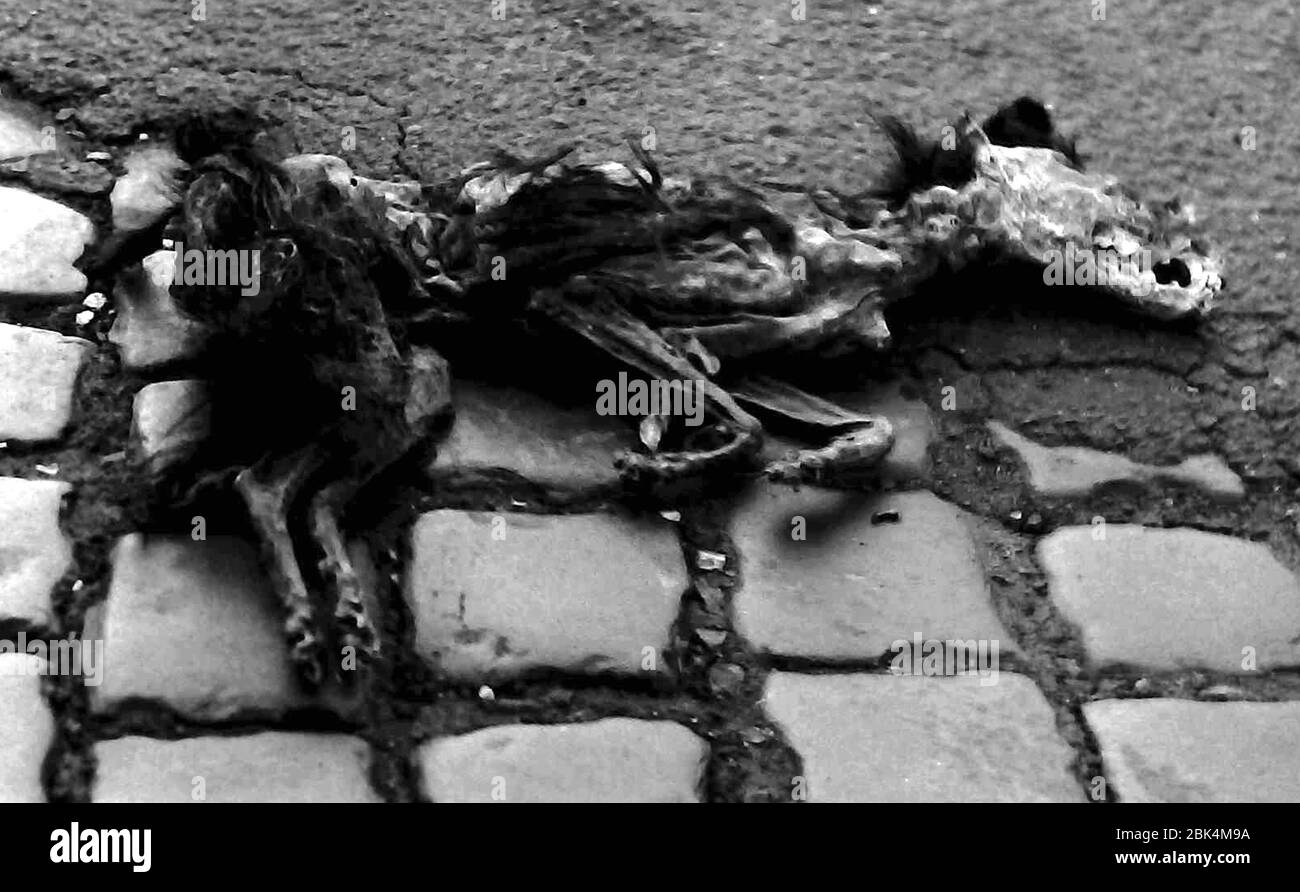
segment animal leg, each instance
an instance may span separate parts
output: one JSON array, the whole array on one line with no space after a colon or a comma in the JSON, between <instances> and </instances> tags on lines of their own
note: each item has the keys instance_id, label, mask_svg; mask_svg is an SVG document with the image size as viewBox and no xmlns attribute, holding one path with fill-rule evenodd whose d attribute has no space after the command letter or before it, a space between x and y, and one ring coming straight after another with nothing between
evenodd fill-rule
<instances>
[{"instance_id":1,"label":"animal leg","mask_svg":"<svg viewBox=\"0 0 1300 892\"><path fill-rule=\"evenodd\" d=\"M273 586L285 612L284 632L290 648L290 658L303 684L310 689L318 687L324 678L323 643L317 627L314 602L304 581L289 531L288 513L309 476L321 466L327 456L313 445L284 456L267 457L240 473L235 480L235 488L247 507L251 521L259 538Z\"/></svg>"},{"instance_id":2,"label":"animal leg","mask_svg":"<svg viewBox=\"0 0 1300 892\"><path fill-rule=\"evenodd\" d=\"M327 585L335 595L332 628L339 659L334 666L340 681L347 685L356 679L347 657L354 656L356 668L363 668L378 659L381 641L366 603L374 600L354 566L347 547L342 519L355 498L378 476L429 438L438 424L451 411L450 372L447 362L431 349L415 348L406 359L406 399L403 407L389 407L385 413L365 418L343 429L343 445L354 444L351 473L320 488L309 505L308 520L310 535L323 554L319 567ZM365 450L355 451L355 444L365 443Z\"/></svg>"},{"instance_id":3,"label":"animal leg","mask_svg":"<svg viewBox=\"0 0 1300 892\"><path fill-rule=\"evenodd\" d=\"M825 447L802 450L767 465L764 472L770 481L797 487L804 484L833 486L837 481L848 481L877 465L893 445L893 429L888 420L882 416L873 421L835 437Z\"/></svg>"},{"instance_id":4,"label":"animal leg","mask_svg":"<svg viewBox=\"0 0 1300 892\"><path fill-rule=\"evenodd\" d=\"M735 382L731 388L735 398L768 421L775 419L827 438L826 447L800 450L767 465L764 472L771 481L796 486L803 484L833 485L859 479L882 460L894 444L893 426L885 416L859 413L804 391L785 381L759 376Z\"/></svg>"},{"instance_id":5,"label":"animal leg","mask_svg":"<svg viewBox=\"0 0 1300 892\"><path fill-rule=\"evenodd\" d=\"M615 461L626 483L654 485L681 478L703 475L716 468L732 463L752 459L761 445L761 424L742 409L727 392L700 374L688 359L674 348L658 333L613 300L582 301L569 299L568 295L551 291L535 294L533 306L569 330L583 337L623 363L653 378L691 383L700 389L705 409L720 419L731 435L729 440L717 448L692 452L644 454L624 453Z\"/></svg>"},{"instance_id":6,"label":"animal leg","mask_svg":"<svg viewBox=\"0 0 1300 892\"><path fill-rule=\"evenodd\" d=\"M329 484L318 492L311 502L309 518L312 537L324 553L319 565L324 578L336 596L333 624L340 659L337 666L340 681L349 684L355 677L348 669L348 656L354 656L357 668L362 668L374 662L379 654L379 640L366 604L367 595L374 594L366 591L349 555L339 518L360 487L356 480L346 480Z\"/></svg>"}]
</instances>

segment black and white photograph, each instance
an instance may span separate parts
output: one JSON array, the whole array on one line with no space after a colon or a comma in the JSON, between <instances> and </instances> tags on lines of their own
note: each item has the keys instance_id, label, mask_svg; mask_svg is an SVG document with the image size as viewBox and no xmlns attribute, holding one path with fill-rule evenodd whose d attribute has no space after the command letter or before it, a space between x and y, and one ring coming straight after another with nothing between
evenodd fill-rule
<instances>
[{"instance_id":1,"label":"black and white photograph","mask_svg":"<svg viewBox=\"0 0 1300 892\"><path fill-rule=\"evenodd\" d=\"M842 804L836 824L892 825L873 860L907 859L908 821L1025 835L1016 846L1068 863L1131 873L1143 863L1239 871L1300 793L1300 13L1291 0L276 0L0 0L0 804L0 822L27 827L32 847L7 846L17 860L90 876L170 875L183 831L190 856L221 846L229 867L282 831L326 852L353 831L375 836L454 826L501 841L537 837L555 820L623 826L641 853L653 821L709 846L719 820L766 847L760 821L813 828L817 810L679 818L632 804ZM556 816L429 809L444 803L601 804ZM420 862L420 835L384 858Z\"/></svg>"}]
</instances>

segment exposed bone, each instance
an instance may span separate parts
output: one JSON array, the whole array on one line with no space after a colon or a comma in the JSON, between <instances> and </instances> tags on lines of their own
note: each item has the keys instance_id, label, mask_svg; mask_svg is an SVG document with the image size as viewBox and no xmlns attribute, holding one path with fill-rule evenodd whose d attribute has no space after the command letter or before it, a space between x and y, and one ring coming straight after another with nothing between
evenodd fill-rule
<instances>
[{"instance_id":1,"label":"exposed bone","mask_svg":"<svg viewBox=\"0 0 1300 892\"><path fill-rule=\"evenodd\" d=\"M698 452L641 454L623 453L615 462L626 482L655 484L678 478L701 476L718 467L742 460L755 454L761 445L760 424L740 407L727 392L700 375L689 361L646 324L612 301L571 299L557 292L543 291L534 296L534 307L598 346L612 357L653 378L699 382L707 410L721 419L733 436L727 443L716 449ZM577 281L574 290L580 290L584 283Z\"/></svg>"},{"instance_id":2,"label":"exposed bone","mask_svg":"<svg viewBox=\"0 0 1300 892\"><path fill-rule=\"evenodd\" d=\"M730 390L738 402L752 406L761 412L795 422L809 428L815 428L829 433L842 432L849 428L873 425L879 420L879 416L854 412L825 399L801 390L786 382L766 376L751 376L730 386Z\"/></svg>"},{"instance_id":3,"label":"exposed bone","mask_svg":"<svg viewBox=\"0 0 1300 892\"><path fill-rule=\"evenodd\" d=\"M1222 287L1221 264L1216 255L1199 247L1189 232L1194 220L1189 209L1175 204L1149 205L1136 200L1112 177L1072 170L1052 149L995 146L970 122L968 132L975 141L977 177L958 193L939 187L913 199L908 212L934 218L945 211L975 233L982 244L996 248L1002 254L1046 266L1059 256L1089 251L1099 254L1108 252L1135 259L1145 251L1157 272L1163 267L1187 273L1189 282L1159 281L1154 270L1122 266L1097 285L1142 313L1161 319L1207 314Z\"/></svg>"},{"instance_id":4,"label":"exposed bone","mask_svg":"<svg viewBox=\"0 0 1300 892\"><path fill-rule=\"evenodd\" d=\"M770 463L765 470L767 477L774 482L796 485L805 484L823 485L845 478L851 478L877 465L892 446L894 438L892 426L886 418L877 415L870 424L833 438L828 446L818 449L802 450L785 459Z\"/></svg>"}]
</instances>

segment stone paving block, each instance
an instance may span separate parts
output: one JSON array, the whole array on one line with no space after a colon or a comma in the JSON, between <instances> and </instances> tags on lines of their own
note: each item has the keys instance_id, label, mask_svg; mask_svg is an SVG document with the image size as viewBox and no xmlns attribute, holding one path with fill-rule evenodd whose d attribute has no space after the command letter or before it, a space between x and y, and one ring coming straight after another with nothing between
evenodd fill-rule
<instances>
[{"instance_id":1,"label":"stone paving block","mask_svg":"<svg viewBox=\"0 0 1300 892\"><path fill-rule=\"evenodd\" d=\"M87 283L85 276L72 266L95 236L94 225L86 216L66 206L19 188L0 186L0 300L11 299L64 301L77 299L84 293Z\"/></svg>"},{"instance_id":2,"label":"stone paving block","mask_svg":"<svg viewBox=\"0 0 1300 892\"><path fill-rule=\"evenodd\" d=\"M92 796L94 802L156 803L205 802L232 803L359 803L383 801L368 783L370 754L366 742L359 738L342 734L266 732L249 735L160 740L135 736L113 739L96 744L98 770Z\"/></svg>"},{"instance_id":3,"label":"stone paving block","mask_svg":"<svg viewBox=\"0 0 1300 892\"><path fill-rule=\"evenodd\" d=\"M124 160L125 173L117 179L110 196L113 230L118 231L141 229L158 220L161 214L169 212L182 197L178 185L178 177L187 167L172 148L160 143L135 147Z\"/></svg>"},{"instance_id":4,"label":"stone paving block","mask_svg":"<svg viewBox=\"0 0 1300 892\"><path fill-rule=\"evenodd\" d=\"M108 336L109 340L118 347L125 367L134 370L147 370L194 356L205 340L205 329L201 324L182 315L168 290L174 278L176 251L160 250L144 258L141 265L121 275L114 291L114 302L117 314Z\"/></svg>"},{"instance_id":5,"label":"stone paving block","mask_svg":"<svg viewBox=\"0 0 1300 892\"><path fill-rule=\"evenodd\" d=\"M684 727L673 722L610 718L589 723L556 725L501 725L462 735L429 741L419 749L424 794L436 802L571 802L594 803L643 802L698 802L709 750L705 741Z\"/></svg>"},{"instance_id":6,"label":"stone paving block","mask_svg":"<svg viewBox=\"0 0 1300 892\"><path fill-rule=\"evenodd\" d=\"M0 802L44 802L45 798L41 782L41 768L54 734L54 720L40 691L40 675L44 670L43 661L35 656L22 653L0 653Z\"/></svg>"},{"instance_id":7,"label":"stone paving block","mask_svg":"<svg viewBox=\"0 0 1300 892\"><path fill-rule=\"evenodd\" d=\"M54 147L48 144L40 127L30 114L25 114L12 104L0 98L0 159L15 158L48 150Z\"/></svg>"},{"instance_id":8,"label":"stone paving block","mask_svg":"<svg viewBox=\"0 0 1300 892\"><path fill-rule=\"evenodd\" d=\"M60 438L70 418L75 380L80 369L94 346L83 339L66 337L56 332L0 323L0 380L5 383L0 389L0 440L46 441Z\"/></svg>"},{"instance_id":9,"label":"stone paving block","mask_svg":"<svg viewBox=\"0 0 1300 892\"><path fill-rule=\"evenodd\" d=\"M826 398L846 408L862 413L883 415L890 421L894 431L894 444L879 465L884 480L907 480L927 477L930 471L929 447L934 435L934 425L929 408L923 401L907 396L898 382L873 385L861 391L830 394ZM765 437L763 457L766 462L784 458L788 452L826 444L797 442L789 437L768 432Z\"/></svg>"},{"instance_id":10,"label":"stone paving block","mask_svg":"<svg viewBox=\"0 0 1300 892\"><path fill-rule=\"evenodd\" d=\"M50 621L50 591L67 569L72 559L71 545L57 525L62 498L72 487L61 481L31 480L0 477L0 618L23 618L42 625Z\"/></svg>"},{"instance_id":11,"label":"stone paving block","mask_svg":"<svg viewBox=\"0 0 1300 892\"><path fill-rule=\"evenodd\" d=\"M139 450L155 469L185 456L208 435L210 428L210 416L207 405L206 386L201 380L176 380L149 384L138 392L133 403L133 438Z\"/></svg>"},{"instance_id":12,"label":"stone paving block","mask_svg":"<svg viewBox=\"0 0 1300 892\"><path fill-rule=\"evenodd\" d=\"M995 615L978 553L961 511L925 491L876 495L761 485L750 491L733 519L733 537L741 552L743 585L735 603L738 630L758 648L777 654L828 659L872 659L885 655L895 640L912 640L918 632L925 639L997 640L1003 653L1015 650L1014 643ZM889 516L886 512L897 512L897 522L882 522Z\"/></svg>"},{"instance_id":13,"label":"stone paving block","mask_svg":"<svg viewBox=\"0 0 1300 892\"><path fill-rule=\"evenodd\" d=\"M586 673L666 673L662 655L689 579L673 525L657 517L632 518L609 514L547 516L439 510L421 516L413 530L413 559L407 575L407 600L416 623L416 651L454 679L501 680L539 667Z\"/></svg>"},{"instance_id":14,"label":"stone paving block","mask_svg":"<svg viewBox=\"0 0 1300 892\"><path fill-rule=\"evenodd\" d=\"M107 600L88 611L83 638L105 640L105 664L103 683L92 689L92 704L101 712L134 697L160 700L184 714L203 720L220 720L244 711L274 713L310 703L297 687L283 639L280 609L252 544L233 537L211 536L205 541L193 541L188 535L150 536L131 534L119 541L113 553L112 577Z\"/></svg>"},{"instance_id":15,"label":"stone paving block","mask_svg":"<svg viewBox=\"0 0 1300 892\"><path fill-rule=\"evenodd\" d=\"M1242 499L1245 494L1244 483L1217 455L1190 456L1177 465L1165 467L1137 463L1121 455L1082 447L1046 447L1034 442L996 421L990 421L987 426L999 442L1015 451L1027 468L1031 486L1039 493L1051 496L1070 496L1085 495L1107 483L1130 482L1146 484L1172 482L1194 487L1210 495L1229 500Z\"/></svg>"},{"instance_id":16,"label":"stone paving block","mask_svg":"<svg viewBox=\"0 0 1300 892\"><path fill-rule=\"evenodd\" d=\"M1082 802L1085 794L1071 773L1073 753L1057 733L1052 709L1032 681L1023 676L1002 672L991 686L974 677L899 677L875 674L806 675L776 671L769 676L763 702L766 712L780 725L803 761L806 798L811 802Z\"/></svg>"},{"instance_id":17,"label":"stone paving block","mask_svg":"<svg viewBox=\"0 0 1300 892\"><path fill-rule=\"evenodd\" d=\"M1271 703L1251 702L1213 703L1157 698L1134 700L1102 700L1084 704L1083 711L1100 744L1106 778L1123 802L1300 802L1300 702Z\"/></svg>"},{"instance_id":18,"label":"stone paving block","mask_svg":"<svg viewBox=\"0 0 1300 892\"><path fill-rule=\"evenodd\" d=\"M588 408L561 407L527 392L455 379L452 396L457 418L430 471L436 474L450 470L509 470L537 484L568 489L581 489L617 483L618 476L613 464L617 452L635 446L635 432L625 419L599 416L595 410L595 393Z\"/></svg>"},{"instance_id":19,"label":"stone paving block","mask_svg":"<svg viewBox=\"0 0 1300 892\"><path fill-rule=\"evenodd\" d=\"M1256 670L1300 665L1300 580L1277 561L1263 544L1191 529L1161 529L1110 523L1102 527L1066 527L1039 540L1037 557L1047 574L1051 596L1066 617L1080 628L1088 655L1097 664L1125 664L1153 671L1200 667L1235 673L1254 671L1242 661L1253 655Z\"/></svg>"}]
</instances>

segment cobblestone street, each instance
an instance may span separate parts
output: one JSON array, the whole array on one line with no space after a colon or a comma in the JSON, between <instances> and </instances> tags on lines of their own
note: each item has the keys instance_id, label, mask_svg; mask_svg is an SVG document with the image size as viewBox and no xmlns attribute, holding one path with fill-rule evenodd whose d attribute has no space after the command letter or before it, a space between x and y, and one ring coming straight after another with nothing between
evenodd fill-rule
<instances>
[{"instance_id":1,"label":"cobblestone street","mask_svg":"<svg viewBox=\"0 0 1300 892\"><path fill-rule=\"evenodd\" d=\"M1075 31L1043 2L1041 22L996 2L1006 32L977 24L992 14L963 3L810 7L822 43L775 58L760 26L789 6L746 1L744 26L698 3L541 3L511 31L468 45L487 14L404 6L396 18L443 26L427 46L376 13L341 57L326 52L345 3L279 13L276 41L294 61L277 71L255 25L212 11L212 39L163 4L131 4L145 18L180 17L159 62L115 11L88 3L0 12L1 159L37 152L51 131L76 189L26 171L4 173L0 207L0 802L1292 802L1300 800L1300 332L1292 261L1271 260L1300 235L1293 209L1300 124L1294 108L1256 108L1259 83L1300 59L1268 38L1299 18L1283 1L1227 25L1207 3L1176 39L1210 80L1217 34L1260 71L1223 73L1213 100L1189 99L1163 119L1165 143L1134 144L1165 99L1079 85L1025 34L1042 27L1083 59L1099 45L1114 59L1159 41L1156 4L1111 5L1130 31ZM855 182L865 171L857 92L815 95L819 84L853 80L820 60L886 54L917 27L945 34L966 22L976 35L958 57L910 75L882 57L882 94L919 122L1042 88L1099 158L1156 191L1196 190L1209 228L1234 258L1222 313L1195 333L1056 306L957 306L967 295L939 294L893 318L894 352L832 394L842 406L891 419L897 439L870 488L793 488L753 479L650 506L621 496L613 453L637 446L636 424L595 413L590 382L570 390L452 364L455 422L432 456L353 519L353 558L372 589L383 658L359 689L303 694L284 648L281 612L245 517L223 504L167 518L141 511L146 472L210 433L205 386L185 365L202 343L169 297L175 252L157 251L96 308L72 262L106 225L121 158L186 98L212 89L245 101L261 93L300 112L289 124L303 151L337 152L366 177L455 167L489 145L578 130L594 144L646 119L667 131L664 167L729 166L748 175ZM508 41L540 34L590 61L512 94L532 62L490 68ZM700 83L726 69L753 79L764 108L732 89L707 102L677 84L695 61ZM68 38L70 23L93 6L118 62L99 70L91 40ZM638 84L610 34L668 61ZM1249 171L1229 136L1252 123L1268 135ZM52 669L71 635L82 643L77 671ZM812 96L782 132L783 96ZM339 150L336 127L360 127L356 151ZM797 444L777 435L765 447L774 457ZM1009 70L979 61L1015 52ZM1160 87L1184 99L1197 84ZM476 119L451 94L487 110Z\"/></svg>"}]
</instances>

